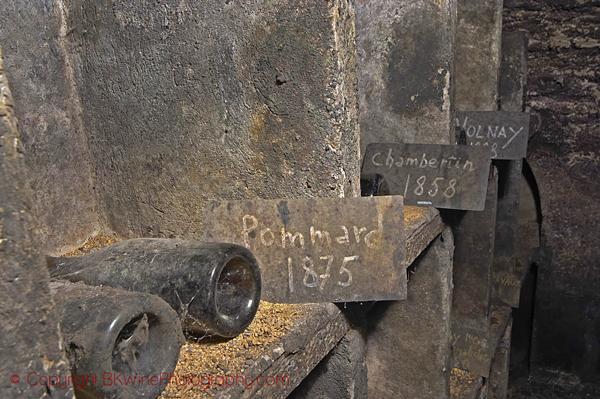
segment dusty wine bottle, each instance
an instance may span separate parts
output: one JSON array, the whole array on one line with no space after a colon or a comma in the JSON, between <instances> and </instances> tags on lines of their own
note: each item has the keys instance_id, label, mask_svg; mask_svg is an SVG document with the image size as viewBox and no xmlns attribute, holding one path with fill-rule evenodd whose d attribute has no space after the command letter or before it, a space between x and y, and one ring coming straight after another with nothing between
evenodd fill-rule
<instances>
[{"instance_id":1,"label":"dusty wine bottle","mask_svg":"<svg viewBox=\"0 0 600 399\"><path fill-rule=\"evenodd\" d=\"M208 243L171 239L133 239L120 242L85 256L69 258L49 258L51 276L75 282L79 281L92 285L102 285L159 295L181 315L185 332L195 336L204 335L216 335L229 338L237 336L248 326L255 316L259 304L261 292L261 280L259 267L255 258L249 250L239 245L224 243Z\"/></svg>"},{"instance_id":2,"label":"dusty wine bottle","mask_svg":"<svg viewBox=\"0 0 600 399\"><path fill-rule=\"evenodd\" d=\"M72 382L77 398L156 398L162 392L175 368L184 339L180 320L176 312L159 296L105 287L96 287L65 281L51 281L50 286L56 307L65 347L72 371ZM127 383L141 378L147 379L148 383Z\"/></svg>"}]
</instances>

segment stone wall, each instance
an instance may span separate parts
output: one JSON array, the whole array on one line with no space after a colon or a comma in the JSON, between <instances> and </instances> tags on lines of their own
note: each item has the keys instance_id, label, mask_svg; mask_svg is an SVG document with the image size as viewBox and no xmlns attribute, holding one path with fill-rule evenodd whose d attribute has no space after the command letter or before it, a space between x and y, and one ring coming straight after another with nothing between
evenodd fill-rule
<instances>
[{"instance_id":1,"label":"stone wall","mask_svg":"<svg viewBox=\"0 0 600 399\"><path fill-rule=\"evenodd\" d=\"M561 369L576 373L586 378L597 378L600 371L600 266L600 236L597 228L600 213L597 202L600 197L600 68L600 2L593 0L505 0L505 30L521 29L530 31L528 93L527 104L532 113L535 126L530 142L528 160L539 184L543 220L542 233L543 242L551 256L551 260L539 266L533 358L533 366Z\"/></svg>"},{"instance_id":2,"label":"stone wall","mask_svg":"<svg viewBox=\"0 0 600 399\"><path fill-rule=\"evenodd\" d=\"M2 51L0 46L0 312L2 319L0 334L2 341L0 355L0 397L6 398L29 397L41 397L64 398L73 397L70 388L49 385L47 376L51 376L64 383L68 374L68 367L59 340L59 330L48 285L49 275L38 247L32 239L34 228L31 206L33 193L25 165L26 156L22 144L9 83L4 70Z\"/></svg>"},{"instance_id":3,"label":"stone wall","mask_svg":"<svg viewBox=\"0 0 600 399\"><path fill-rule=\"evenodd\" d=\"M18 120L33 192L32 204L37 242L43 252L59 252L68 247L82 243L90 235L101 228L102 213L98 203L93 180L93 165L81 119L81 113L64 47L65 31L61 24L62 16L61 2L50 0L12 0L0 2L0 45L4 50L6 73L11 83L15 106L15 113Z\"/></svg>"},{"instance_id":4,"label":"stone wall","mask_svg":"<svg viewBox=\"0 0 600 399\"><path fill-rule=\"evenodd\" d=\"M17 0L0 5L0 42L5 47L7 70L13 85L29 170L32 176L34 218L42 252L55 253L80 243L96 231L112 230L125 237L150 236L199 238L204 204L213 199L356 196L359 191L359 142L354 7L347 1L273 1L225 2L219 1L163 3L149 2L99 2L92 0Z\"/></svg>"},{"instance_id":5,"label":"stone wall","mask_svg":"<svg viewBox=\"0 0 600 399\"><path fill-rule=\"evenodd\" d=\"M354 196L358 194L359 163L354 12L347 0L324 1L310 0L240 1L118 2L111 4L89 0L70 0L66 2L67 17L65 21L69 35L68 49L75 72L74 77L81 100L83 120L96 170L96 183L111 226L123 236L200 237L204 205L212 199L330 197Z\"/></svg>"}]
</instances>

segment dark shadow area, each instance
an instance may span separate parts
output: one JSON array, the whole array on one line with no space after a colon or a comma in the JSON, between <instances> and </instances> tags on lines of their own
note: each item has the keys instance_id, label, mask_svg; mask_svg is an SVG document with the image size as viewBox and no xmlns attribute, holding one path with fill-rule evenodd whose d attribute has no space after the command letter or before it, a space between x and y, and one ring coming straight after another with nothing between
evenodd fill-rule
<instances>
[{"instance_id":1,"label":"dark shadow area","mask_svg":"<svg viewBox=\"0 0 600 399\"><path fill-rule=\"evenodd\" d=\"M513 324L511 340L510 369L510 377L512 381L529 376L530 370L530 363L533 328L535 298L537 275L537 265L533 264L530 270L527 274L522 285L519 308L513 309Z\"/></svg>"},{"instance_id":2,"label":"dark shadow area","mask_svg":"<svg viewBox=\"0 0 600 399\"><path fill-rule=\"evenodd\" d=\"M512 383L509 393L509 399L595 399L600 398L600 384L588 383L582 383L576 376L556 371L551 372L545 372L541 375L529 378L522 378Z\"/></svg>"}]
</instances>

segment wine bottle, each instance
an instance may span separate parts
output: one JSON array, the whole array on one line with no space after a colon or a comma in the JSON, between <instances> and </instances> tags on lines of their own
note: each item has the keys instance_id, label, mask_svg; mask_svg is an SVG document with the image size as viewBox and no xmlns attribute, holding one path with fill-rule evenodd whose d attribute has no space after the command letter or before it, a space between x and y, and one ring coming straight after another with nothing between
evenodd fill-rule
<instances>
[{"instance_id":1,"label":"wine bottle","mask_svg":"<svg viewBox=\"0 0 600 399\"><path fill-rule=\"evenodd\" d=\"M254 317L259 304L261 291L261 280L259 267L253 254L246 248L238 245L225 243L207 243L174 239L133 239L120 242L85 256L69 258L52 258L50 264L50 276L93 285L101 285L159 295L181 315L185 332L195 336L205 336L216 335L229 338L237 336L248 326Z\"/></svg>"},{"instance_id":2,"label":"wine bottle","mask_svg":"<svg viewBox=\"0 0 600 399\"><path fill-rule=\"evenodd\" d=\"M180 320L176 312L158 296L105 287L97 287L65 281L51 281L50 287L54 300L66 352L71 366L72 376L71 383L78 398L156 398L162 392L175 368L184 339Z\"/></svg>"}]
</instances>

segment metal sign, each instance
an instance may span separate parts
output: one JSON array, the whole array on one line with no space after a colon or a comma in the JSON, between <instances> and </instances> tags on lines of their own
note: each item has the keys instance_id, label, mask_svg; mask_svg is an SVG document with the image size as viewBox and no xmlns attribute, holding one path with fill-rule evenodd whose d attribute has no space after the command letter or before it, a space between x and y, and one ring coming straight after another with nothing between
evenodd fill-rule
<instances>
[{"instance_id":1,"label":"metal sign","mask_svg":"<svg viewBox=\"0 0 600 399\"><path fill-rule=\"evenodd\" d=\"M406 299L405 240L402 196L383 196L364 198L326 198L316 199L223 201L211 204L205 214L205 240L230 242L244 245L252 251L260 264L263 282L263 299L273 302L288 303L343 302Z\"/></svg>"},{"instance_id":2,"label":"metal sign","mask_svg":"<svg viewBox=\"0 0 600 399\"><path fill-rule=\"evenodd\" d=\"M405 205L431 206L442 208L480 211L484 209L489 171L491 162L489 149L466 146L427 144L406 144L380 143L367 145L361 175L366 176L381 175L390 194L403 195Z\"/></svg>"},{"instance_id":3,"label":"metal sign","mask_svg":"<svg viewBox=\"0 0 600 399\"><path fill-rule=\"evenodd\" d=\"M489 147L493 159L521 159L526 156L529 132L529 125L530 117L528 113L520 112L492 111L485 111L481 112L456 112L456 128L463 132L467 145L474 146Z\"/></svg>"}]
</instances>

